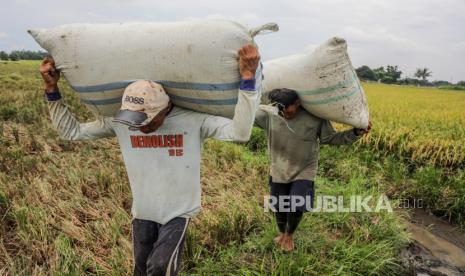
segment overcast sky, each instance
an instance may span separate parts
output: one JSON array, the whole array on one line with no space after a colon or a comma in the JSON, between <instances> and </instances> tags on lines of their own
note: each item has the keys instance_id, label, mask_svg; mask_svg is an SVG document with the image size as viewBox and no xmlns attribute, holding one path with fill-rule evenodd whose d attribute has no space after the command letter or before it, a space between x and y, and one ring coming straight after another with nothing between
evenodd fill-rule
<instances>
[{"instance_id":1,"label":"overcast sky","mask_svg":"<svg viewBox=\"0 0 465 276\"><path fill-rule=\"evenodd\" d=\"M202 0L181 1L177 0L160 1L154 0L84 0L76 1L60 0L17 0L3 2L0 20L0 50L10 51L17 49L41 49L25 31L30 27L48 27L68 23L101 23L143 21L174 21L207 18L225 18L234 20L251 27L270 22L277 22L281 29L278 33L257 37L263 59L267 60L312 49L332 36L340 36L348 41L350 55L354 66L368 65L373 68L388 65L398 65L403 72L402 77L412 76L417 67L429 67L433 73L432 80L444 80L456 82L465 79L465 0L289 0L285 1L271 0L238 0L234 1Z\"/></svg>"}]
</instances>

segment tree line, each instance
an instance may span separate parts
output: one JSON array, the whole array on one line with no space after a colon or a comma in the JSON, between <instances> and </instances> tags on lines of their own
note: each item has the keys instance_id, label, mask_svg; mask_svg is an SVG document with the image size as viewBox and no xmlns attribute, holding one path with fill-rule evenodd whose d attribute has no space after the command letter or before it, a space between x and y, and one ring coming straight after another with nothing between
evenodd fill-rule
<instances>
[{"instance_id":1,"label":"tree line","mask_svg":"<svg viewBox=\"0 0 465 276\"><path fill-rule=\"evenodd\" d=\"M48 53L43 51L39 51L21 50L15 50L8 53L4 51L0 51L0 60L4 60L8 61L9 60L13 61L24 60L41 60L45 57L48 56Z\"/></svg>"},{"instance_id":2,"label":"tree line","mask_svg":"<svg viewBox=\"0 0 465 276\"><path fill-rule=\"evenodd\" d=\"M432 76L431 70L427 68L418 68L414 74L415 78L401 78L402 72L398 68L398 66L387 65L386 68L383 66L373 69L366 65L364 65L356 69L356 73L361 80L368 81L374 81L382 83L393 84L406 85L429 86L441 87L449 89L456 89L460 90L465 89L465 81L460 81L455 84L442 80L430 82L428 78Z\"/></svg>"}]
</instances>

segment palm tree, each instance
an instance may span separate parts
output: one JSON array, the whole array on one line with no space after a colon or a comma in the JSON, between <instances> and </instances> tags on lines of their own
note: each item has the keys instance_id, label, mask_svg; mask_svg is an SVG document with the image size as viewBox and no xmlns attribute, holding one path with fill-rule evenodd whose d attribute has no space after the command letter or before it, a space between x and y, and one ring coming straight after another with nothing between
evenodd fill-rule
<instances>
[{"instance_id":1,"label":"palm tree","mask_svg":"<svg viewBox=\"0 0 465 276\"><path fill-rule=\"evenodd\" d=\"M417 68L415 75L415 78L416 76L419 80L421 78L424 84L425 83L426 83L428 77L432 76L432 72L427 68L426 67L424 68Z\"/></svg>"}]
</instances>

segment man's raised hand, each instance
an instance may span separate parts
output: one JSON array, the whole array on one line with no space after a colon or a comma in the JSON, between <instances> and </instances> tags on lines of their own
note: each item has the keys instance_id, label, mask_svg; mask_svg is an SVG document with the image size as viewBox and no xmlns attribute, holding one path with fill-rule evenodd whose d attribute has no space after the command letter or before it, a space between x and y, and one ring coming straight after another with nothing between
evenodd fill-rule
<instances>
[{"instance_id":1,"label":"man's raised hand","mask_svg":"<svg viewBox=\"0 0 465 276\"><path fill-rule=\"evenodd\" d=\"M244 46L238 51L239 55L239 68L240 74L242 79L246 80L255 78L255 72L259 65L260 59L261 58L257 48L253 45L249 44Z\"/></svg>"},{"instance_id":2,"label":"man's raised hand","mask_svg":"<svg viewBox=\"0 0 465 276\"><path fill-rule=\"evenodd\" d=\"M54 92L58 90L58 86L57 84L60 77L60 73L55 67L55 61L50 57L46 57L42 62L40 65L39 69L42 77L44 81L44 88L46 93L50 93Z\"/></svg>"}]
</instances>

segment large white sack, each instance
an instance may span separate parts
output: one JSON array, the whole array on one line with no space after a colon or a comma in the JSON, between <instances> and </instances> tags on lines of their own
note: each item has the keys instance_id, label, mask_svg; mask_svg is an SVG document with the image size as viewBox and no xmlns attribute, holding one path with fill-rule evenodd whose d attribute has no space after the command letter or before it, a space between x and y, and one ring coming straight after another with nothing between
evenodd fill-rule
<instances>
[{"instance_id":1,"label":"large white sack","mask_svg":"<svg viewBox=\"0 0 465 276\"><path fill-rule=\"evenodd\" d=\"M264 79L263 84L263 93L262 101L267 102L267 92L277 88L287 88L296 90L302 102L304 108L311 113L319 117L333 121L350 125L359 128L364 128L368 127L369 115L367 102L362 88L347 53L347 45L344 39L335 37L322 44L313 52L289 56L265 62L263 70Z\"/></svg>"},{"instance_id":2,"label":"large white sack","mask_svg":"<svg viewBox=\"0 0 465 276\"><path fill-rule=\"evenodd\" d=\"M49 29L33 29L28 31L40 45L54 57L57 66L73 89L78 92L81 99L95 115L111 116L120 108L122 94L126 86L138 79L147 79L161 83L176 105L202 112L229 117L233 115L239 86L238 49L244 45L253 42L253 37L264 30L277 31L279 26L272 23L250 30L235 22L223 20L207 20L171 23L134 23L112 24L78 24L64 25Z\"/></svg>"}]
</instances>

